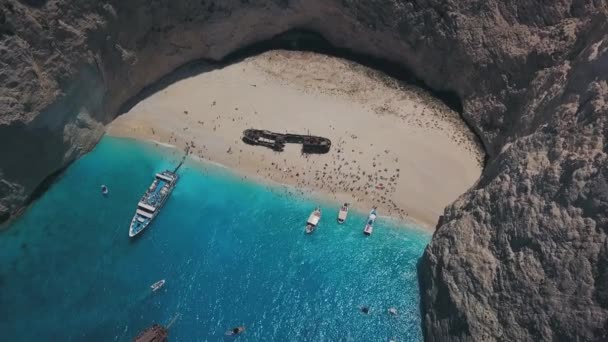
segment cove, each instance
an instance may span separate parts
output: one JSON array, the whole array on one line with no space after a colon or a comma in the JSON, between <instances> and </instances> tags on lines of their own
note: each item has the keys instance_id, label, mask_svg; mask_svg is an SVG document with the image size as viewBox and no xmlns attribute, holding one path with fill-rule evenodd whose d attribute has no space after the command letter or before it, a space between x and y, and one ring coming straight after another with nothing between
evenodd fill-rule
<instances>
[{"instance_id":1,"label":"cove","mask_svg":"<svg viewBox=\"0 0 608 342\"><path fill-rule=\"evenodd\" d=\"M223 333L232 326L245 325L248 330L237 339L245 341L419 341L423 338L420 327L419 296L416 264L431 236L430 232L379 216L372 237L366 238L361 234L367 213L351 212L345 225L338 225L335 218L340 203L321 203L291 193L289 189L250 182L222 167L190 160L179 171L181 179L161 213L139 239L128 239L128 226L138 200L156 172L174 167L181 157L181 152L128 139L104 137L93 151L74 163L26 213L0 234L0 327L5 340L29 341L41 338L56 341L129 341L141 330L155 322L163 324L180 315L170 331L170 341L220 341L230 339ZM321 205L324 215L318 230L311 237L303 233L305 220L316 205ZM152 293L149 286L160 278L168 281L160 291ZM100 196L100 184L107 184L110 190L109 197ZM399 316L389 316L388 307L398 308ZM370 306L370 313L366 316L359 311L360 306Z\"/></svg>"}]
</instances>

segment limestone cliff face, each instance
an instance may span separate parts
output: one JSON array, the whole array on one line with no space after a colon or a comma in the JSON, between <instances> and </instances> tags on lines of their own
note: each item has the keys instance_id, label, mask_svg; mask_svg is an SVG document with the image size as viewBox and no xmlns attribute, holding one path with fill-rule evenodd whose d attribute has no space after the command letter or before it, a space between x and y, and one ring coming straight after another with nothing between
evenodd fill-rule
<instances>
[{"instance_id":1,"label":"limestone cliff face","mask_svg":"<svg viewBox=\"0 0 608 342\"><path fill-rule=\"evenodd\" d=\"M18 211L46 178L92 148L103 132L103 125L114 118L120 106L146 86L180 65L198 58L218 60L233 51L296 27L321 33L335 46L401 63L436 90L456 92L463 101L463 117L480 136L491 159L478 184L447 208L420 265L424 333L429 341L554 340L603 340L608 332L608 122L608 3L604 0L401 0L119 0L0 0L0 220Z\"/></svg>"}]
</instances>

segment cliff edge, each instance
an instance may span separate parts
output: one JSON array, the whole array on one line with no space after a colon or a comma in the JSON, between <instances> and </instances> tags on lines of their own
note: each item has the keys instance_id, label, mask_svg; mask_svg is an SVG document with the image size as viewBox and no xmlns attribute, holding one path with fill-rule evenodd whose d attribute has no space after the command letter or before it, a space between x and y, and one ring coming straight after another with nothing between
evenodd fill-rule
<instances>
[{"instance_id":1,"label":"cliff edge","mask_svg":"<svg viewBox=\"0 0 608 342\"><path fill-rule=\"evenodd\" d=\"M220 60L233 51L295 28L321 33L332 45L402 64L434 90L456 93L463 103L463 117L480 138L490 158L479 182L447 208L420 263L423 330L428 341L557 340L604 340L608 332L608 160L608 4L602 0L557 0L545 3L532 0L322 0L133 0L129 1L65 0L0 0L0 220L6 220L27 204L53 175L94 146L103 133L104 125L114 119L122 105L148 85L182 64L197 59Z\"/></svg>"}]
</instances>

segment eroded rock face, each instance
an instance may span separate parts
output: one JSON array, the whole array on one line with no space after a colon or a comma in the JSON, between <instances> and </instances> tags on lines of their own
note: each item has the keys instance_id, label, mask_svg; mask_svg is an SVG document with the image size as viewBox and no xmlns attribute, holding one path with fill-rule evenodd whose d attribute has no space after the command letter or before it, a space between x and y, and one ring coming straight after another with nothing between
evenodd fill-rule
<instances>
[{"instance_id":1,"label":"eroded rock face","mask_svg":"<svg viewBox=\"0 0 608 342\"><path fill-rule=\"evenodd\" d=\"M447 208L420 265L424 334L429 341L502 340L602 340L608 332L608 160L608 114L608 6L605 0L506 1L486 0L257 0L132 0L128 1L66 0L1 0L0 9L0 217L4 219L24 205L44 179L92 148L103 133L103 125L114 118L121 104L148 85L181 64L199 58L218 60L232 51L296 27L315 31L326 37L333 45L402 63L434 89L457 92L464 104L463 116L482 139L490 158L481 181Z\"/></svg>"},{"instance_id":2,"label":"eroded rock face","mask_svg":"<svg viewBox=\"0 0 608 342\"><path fill-rule=\"evenodd\" d=\"M481 124L496 119L505 126L483 132L496 135L489 139L491 159L478 184L446 209L431 243L425 252L419 268L423 304L425 337L431 341L541 341L604 341L608 339L608 191L608 39L608 21L604 18L589 18L588 28L580 31L578 41L564 57L532 73L522 89L501 101L505 109L501 117L497 112L479 120Z\"/></svg>"}]
</instances>

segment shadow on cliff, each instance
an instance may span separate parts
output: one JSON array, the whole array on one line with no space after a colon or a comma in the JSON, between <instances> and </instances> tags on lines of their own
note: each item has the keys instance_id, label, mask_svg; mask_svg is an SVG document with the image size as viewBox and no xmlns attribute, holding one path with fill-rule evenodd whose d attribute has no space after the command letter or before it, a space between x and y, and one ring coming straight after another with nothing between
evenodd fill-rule
<instances>
[{"instance_id":1,"label":"shadow on cliff","mask_svg":"<svg viewBox=\"0 0 608 342\"><path fill-rule=\"evenodd\" d=\"M25 190L11 184L22 184L33 189L32 193L27 197L24 207L18 210L16 215L12 215L8 212L0 212L0 230L6 228L12 217L18 217L22 209L27 207L44 193L57 179L66 167L57 169L48 176L44 174L44 165L61 165L64 157L62 151L66 149L65 142L61 134L55 134L46 127L28 128L21 122L6 126L0 125L0 160L7 165L12 164L25 165L29 163L33 167L21 169L17 172L8 172L12 169L0 167L0 173L7 181L0 184L0 198L9 198L20 195ZM28 144L11 145L10 141L28 141Z\"/></svg>"},{"instance_id":2,"label":"shadow on cliff","mask_svg":"<svg viewBox=\"0 0 608 342\"><path fill-rule=\"evenodd\" d=\"M348 49L335 47L328 42L324 37L317 33L309 31L294 29L278 35L270 39L256 43L235 51L219 61L201 59L183 65L154 83L146 87L135 96L122 105L118 112L118 115L126 113L142 100L180 80L237 63L249 57L261 54L268 51L281 49L286 50L314 52L349 60L370 68L380 71L389 76L402 82L422 88L428 91L458 113L462 113L462 103L458 95L453 92L435 91L418 78L408 69L398 63L354 52Z\"/></svg>"},{"instance_id":3,"label":"shadow on cliff","mask_svg":"<svg viewBox=\"0 0 608 342\"><path fill-rule=\"evenodd\" d=\"M321 35L315 32L299 29L294 29L275 36L270 39L261 41L235 51L220 60L200 59L184 64L165 76L141 90L138 94L126 101L118 110L117 116L126 113L141 101L162 90L175 82L207 72L222 68L228 65L237 63L249 57L261 54L268 51L281 49L285 50L315 52L351 61L381 72L394 79L424 89L440 100L450 108L458 113L463 121L475 136L479 145L484 151L483 167L485 168L488 158L485 148L479 135L462 116L463 108L461 99L455 92L447 91L438 91L430 87L419 78L410 70L403 65L395 62L355 52L350 49L335 47Z\"/></svg>"}]
</instances>

